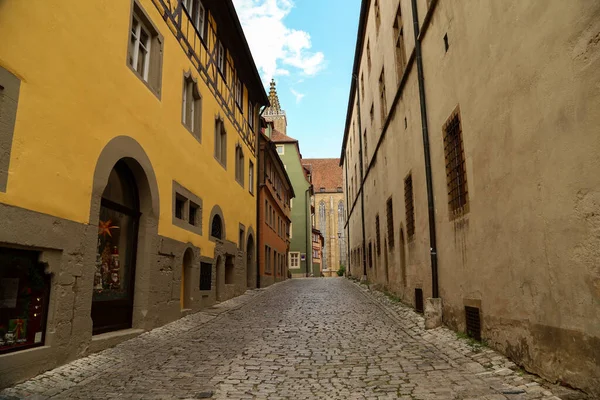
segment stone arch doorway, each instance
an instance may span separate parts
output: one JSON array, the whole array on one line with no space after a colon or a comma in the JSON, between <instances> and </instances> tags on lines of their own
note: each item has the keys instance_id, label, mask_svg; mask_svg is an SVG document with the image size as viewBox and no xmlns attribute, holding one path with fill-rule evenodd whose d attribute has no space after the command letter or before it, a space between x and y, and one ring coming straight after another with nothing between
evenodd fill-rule
<instances>
[{"instance_id":1,"label":"stone arch doorway","mask_svg":"<svg viewBox=\"0 0 600 400\"><path fill-rule=\"evenodd\" d=\"M188 248L185 252L183 258L182 266L181 281L180 306L182 310L191 308L192 296L192 272L194 260L194 255L192 249Z\"/></svg>"},{"instance_id":2,"label":"stone arch doorway","mask_svg":"<svg viewBox=\"0 0 600 400\"><path fill-rule=\"evenodd\" d=\"M255 280L256 272L256 264L254 261L254 239L252 235L248 235L246 247L246 258L247 280L247 288L255 288L256 286Z\"/></svg>"},{"instance_id":3,"label":"stone arch doorway","mask_svg":"<svg viewBox=\"0 0 600 400\"><path fill-rule=\"evenodd\" d=\"M91 312L92 330L95 334L134 327L143 326L144 315L142 311L148 300L150 288L150 267L154 261L152 247L155 246L158 235L158 222L159 208L158 187L152 166L142 147L132 138L125 136L119 136L112 139L104 148L100 154L96 165L93 178L89 224L98 227L98 235L91 236L87 246L94 249L96 254L95 270L93 274Z\"/></svg>"},{"instance_id":4,"label":"stone arch doorway","mask_svg":"<svg viewBox=\"0 0 600 400\"><path fill-rule=\"evenodd\" d=\"M110 174L101 198L99 217L97 245L93 292L92 315L94 333L130 328L132 324L132 317L135 282L136 256L140 211L138 190L133 174L123 160L116 163Z\"/></svg>"}]
</instances>

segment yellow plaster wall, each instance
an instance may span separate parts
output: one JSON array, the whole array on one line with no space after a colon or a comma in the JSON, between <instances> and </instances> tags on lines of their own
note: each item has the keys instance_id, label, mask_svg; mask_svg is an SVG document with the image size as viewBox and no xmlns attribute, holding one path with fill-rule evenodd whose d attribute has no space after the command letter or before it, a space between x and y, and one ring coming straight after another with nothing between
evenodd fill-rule
<instances>
[{"instance_id":1,"label":"yellow plaster wall","mask_svg":"<svg viewBox=\"0 0 600 400\"><path fill-rule=\"evenodd\" d=\"M1 202L84 223L88 222L93 174L98 157L104 146L115 136L127 135L138 141L148 155L156 174L160 198L159 234L196 245L212 251L213 244L208 241L210 210L218 203L225 216L227 239L237 242L238 223L253 227L256 219L255 199L248 191L248 165L251 160L256 167L255 157L226 117L225 124L228 134L227 171L214 160L214 118L225 114L202 80L197 79L203 99L202 118L202 144L198 142L181 123L183 72L194 68L151 0L139 0L142 6L164 38L161 99L157 98L126 64L132 1L103 0L70 2L52 2L34 0L29 2L5 1L0 3L0 65L22 79L10 164L7 193L0 193ZM172 225L172 179L176 181L203 199L203 237ZM241 143L245 153L245 188L235 181L235 143ZM247 93L244 89L244 103L247 113Z\"/></svg>"}]
</instances>

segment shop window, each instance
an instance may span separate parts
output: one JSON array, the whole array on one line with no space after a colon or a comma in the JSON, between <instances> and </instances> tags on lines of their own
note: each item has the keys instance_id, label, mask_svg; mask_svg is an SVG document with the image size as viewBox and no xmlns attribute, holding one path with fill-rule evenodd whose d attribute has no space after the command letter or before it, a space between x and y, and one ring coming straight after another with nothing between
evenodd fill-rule
<instances>
[{"instance_id":1,"label":"shop window","mask_svg":"<svg viewBox=\"0 0 600 400\"><path fill-rule=\"evenodd\" d=\"M135 256L140 213L139 208L139 200L135 178L125 162L119 161L112 170L105 189L102 195L99 219L95 268L94 276L92 306L93 333L97 334L131 327L132 320L135 268Z\"/></svg>"},{"instance_id":2,"label":"shop window","mask_svg":"<svg viewBox=\"0 0 600 400\"><path fill-rule=\"evenodd\" d=\"M0 354L44 345L48 303L50 288L50 276L44 272L44 265L38 262L39 252L4 248L0 248Z\"/></svg>"}]
</instances>

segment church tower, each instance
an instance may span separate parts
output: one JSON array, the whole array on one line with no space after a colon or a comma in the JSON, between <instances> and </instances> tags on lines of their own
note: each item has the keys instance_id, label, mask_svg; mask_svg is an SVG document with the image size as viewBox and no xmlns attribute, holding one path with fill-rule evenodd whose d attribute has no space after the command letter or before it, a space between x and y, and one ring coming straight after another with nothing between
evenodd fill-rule
<instances>
[{"instance_id":1,"label":"church tower","mask_svg":"<svg viewBox=\"0 0 600 400\"><path fill-rule=\"evenodd\" d=\"M287 124L286 113L281 108L277 93L275 80L273 78L270 85L269 97L270 105L264 111L262 115L264 119L268 122L273 122L275 129L287 136Z\"/></svg>"}]
</instances>

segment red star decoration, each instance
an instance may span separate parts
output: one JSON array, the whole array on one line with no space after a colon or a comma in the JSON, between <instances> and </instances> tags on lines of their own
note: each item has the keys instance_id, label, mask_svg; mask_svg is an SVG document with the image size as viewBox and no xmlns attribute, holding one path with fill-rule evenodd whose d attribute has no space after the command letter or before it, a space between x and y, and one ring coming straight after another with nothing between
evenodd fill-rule
<instances>
[{"instance_id":1,"label":"red star decoration","mask_svg":"<svg viewBox=\"0 0 600 400\"><path fill-rule=\"evenodd\" d=\"M119 229L119 227L114 225L112 225L112 220L109 219L107 222L101 221L99 223L99 227L98 234L101 235L106 236L104 235L108 234L108 236L112 237L111 231L109 230L114 229Z\"/></svg>"}]
</instances>

